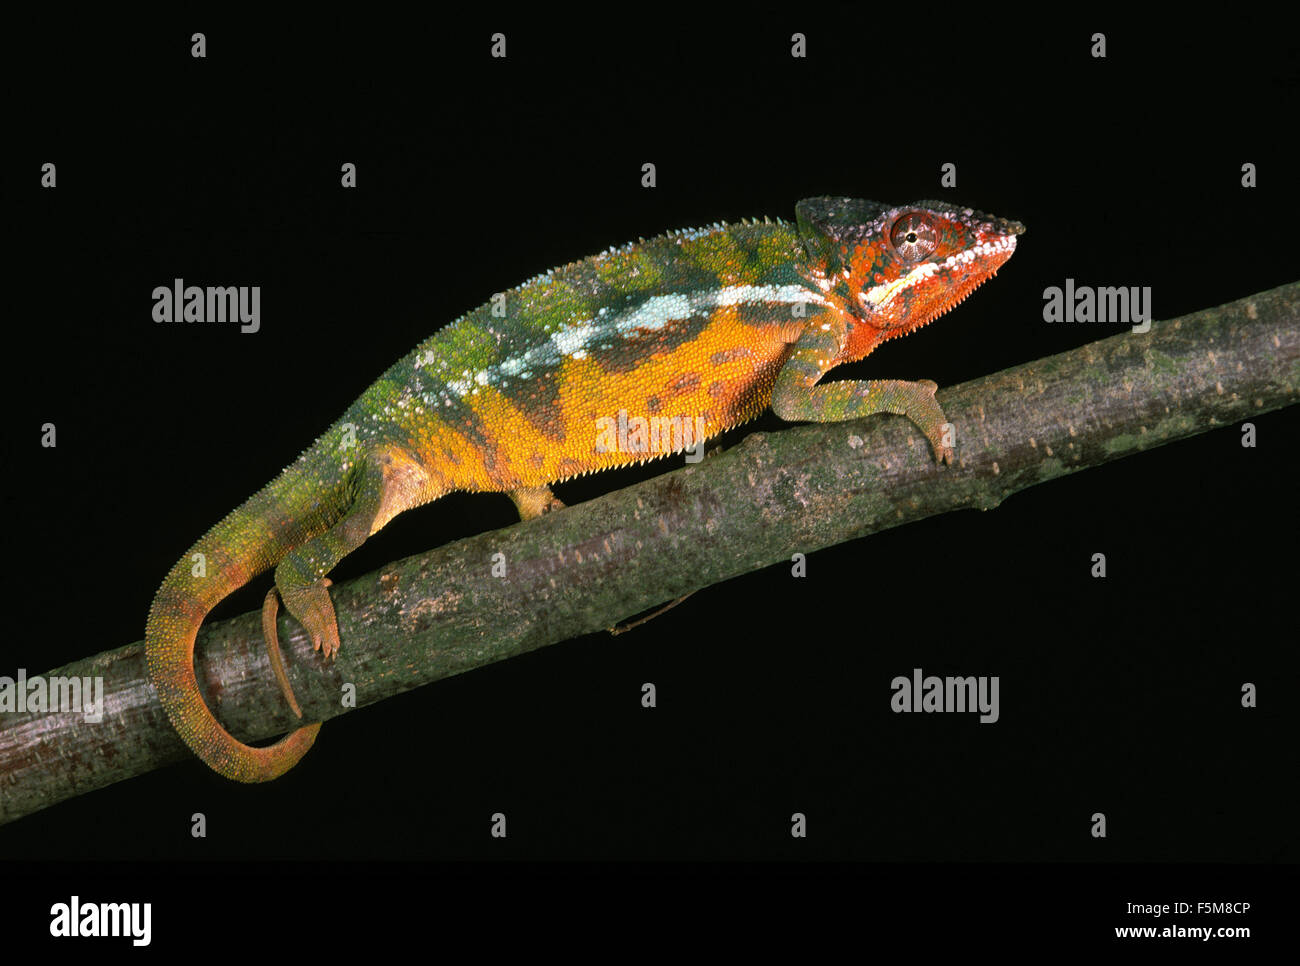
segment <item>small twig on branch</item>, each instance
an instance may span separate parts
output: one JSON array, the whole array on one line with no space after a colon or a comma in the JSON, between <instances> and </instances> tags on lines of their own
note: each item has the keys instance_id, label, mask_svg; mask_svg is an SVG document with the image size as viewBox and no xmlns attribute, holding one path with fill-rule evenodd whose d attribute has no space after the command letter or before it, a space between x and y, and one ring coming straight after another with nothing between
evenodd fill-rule
<instances>
[{"instance_id":1,"label":"small twig on branch","mask_svg":"<svg viewBox=\"0 0 1300 966\"><path fill-rule=\"evenodd\" d=\"M564 510L407 558L332 589L344 648L335 664L321 665L297 623L282 615L279 626L293 684L308 722L341 714L340 686L352 682L360 706L477 667L612 625L658 604L777 561L950 510L993 507L1021 489L1294 403L1300 394L1300 282L1155 325L1145 335L1128 332L941 391L938 398L958 432L956 465L936 466L928 444L904 418L879 417L847 423L797 426L776 434L754 434L719 456ZM139 642L52 670L48 675L103 677L106 713L99 724L73 713L7 713L0 720L0 823L187 756L148 683ZM206 698L224 724L243 741L267 738L295 727L269 668L257 612L206 625L198 637L197 663ZM505 578L491 575L494 554L506 562Z\"/></svg>"}]
</instances>

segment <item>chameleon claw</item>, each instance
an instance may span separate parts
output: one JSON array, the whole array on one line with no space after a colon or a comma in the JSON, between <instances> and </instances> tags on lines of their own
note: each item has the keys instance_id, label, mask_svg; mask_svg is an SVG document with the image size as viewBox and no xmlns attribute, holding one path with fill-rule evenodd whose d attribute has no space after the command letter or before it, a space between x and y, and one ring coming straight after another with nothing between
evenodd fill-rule
<instances>
[{"instance_id":1,"label":"chameleon claw","mask_svg":"<svg viewBox=\"0 0 1300 966\"><path fill-rule=\"evenodd\" d=\"M946 445L942 442L942 438L937 436L930 436L929 441L932 447L936 461L941 464L948 465L952 465L955 455L952 447Z\"/></svg>"},{"instance_id":2,"label":"chameleon claw","mask_svg":"<svg viewBox=\"0 0 1300 966\"><path fill-rule=\"evenodd\" d=\"M328 660L332 660L341 647L336 632L332 635L328 634L324 635L313 635L313 650L321 652L323 657Z\"/></svg>"}]
</instances>

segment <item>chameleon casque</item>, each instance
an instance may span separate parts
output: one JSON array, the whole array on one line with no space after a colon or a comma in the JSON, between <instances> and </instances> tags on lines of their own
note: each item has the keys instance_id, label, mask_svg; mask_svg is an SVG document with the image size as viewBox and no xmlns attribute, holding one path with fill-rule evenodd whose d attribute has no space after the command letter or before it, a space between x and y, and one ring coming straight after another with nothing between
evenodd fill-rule
<instances>
[{"instance_id":1,"label":"chameleon casque","mask_svg":"<svg viewBox=\"0 0 1300 966\"><path fill-rule=\"evenodd\" d=\"M899 207L851 198L818 197L798 202L796 223L768 220L677 231L623 246L541 274L438 331L389 369L291 466L202 537L166 576L149 610L145 652L150 679L173 726L198 757L224 776L246 782L269 780L291 768L313 744L321 724L302 726L268 748L243 745L223 728L202 699L192 662L196 633L206 614L224 597L273 566L276 580L263 609L263 625L273 668L291 704L301 717L283 672L275 630L276 593L327 659L341 646L327 575L340 560L400 513L456 490L510 494L525 520L559 506L547 484L675 451L600 445L598 428L623 414L683 418L709 437L759 415L768 405L786 421L839 421L881 412L905 415L926 435L939 461L951 461L933 381L820 381L830 368L865 357L879 343L921 327L955 306L1010 259L1023 225L934 200ZM206 576L195 576L192 560L199 553L206 560Z\"/></svg>"}]
</instances>

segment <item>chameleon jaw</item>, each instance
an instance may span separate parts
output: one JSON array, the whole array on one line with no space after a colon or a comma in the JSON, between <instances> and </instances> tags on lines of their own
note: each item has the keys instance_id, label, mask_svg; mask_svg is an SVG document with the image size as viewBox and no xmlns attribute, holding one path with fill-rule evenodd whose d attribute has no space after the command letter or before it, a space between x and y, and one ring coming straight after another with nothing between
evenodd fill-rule
<instances>
[{"instance_id":1,"label":"chameleon jaw","mask_svg":"<svg viewBox=\"0 0 1300 966\"><path fill-rule=\"evenodd\" d=\"M869 321L877 327L883 339L896 338L926 325L955 308L983 283L994 276L1015 251L1016 235L995 238L952 255L940 262L929 262L918 266L900 278L860 292L858 297ZM925 305L933 296L932 292L940 295L933 305ZM933 286L929 292L919 286Z\"/></svg>"},{"instance_id":2,"label":"chameleon jaw","mask_svg":"<svg viewBox=\"0 0 1300 966\"><path fill-rule=\"evenodd\" d=\"M883 341L907 335L916 330L929 324L958 306L968 298L975 290L997 274L997 268L977 279L958 295L945 301L942 305L932 312L925 314L918 320L886 327L880 329L880 339Z\"/></svg>"}]
</instances>

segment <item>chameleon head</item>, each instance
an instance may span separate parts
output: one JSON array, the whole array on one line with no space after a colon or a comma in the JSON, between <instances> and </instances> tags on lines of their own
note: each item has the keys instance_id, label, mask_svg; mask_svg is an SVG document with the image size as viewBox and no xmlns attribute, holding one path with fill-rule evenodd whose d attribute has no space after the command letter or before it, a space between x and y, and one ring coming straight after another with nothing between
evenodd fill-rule
<instances>
[{"instance_id":1,"label":"chameleon head","mask_svg":"<svg viewBox=\"0 0 1300 966\"><path fill-rule=\"evenodd\" d=\"M902 335L929 322L956 306L973 290L996 273L1015 251L1017 236L1025 231L1024 225L940 201L924 201L902 206L889 206L854 198L815 198L798 203L799 227L815 263L825 272L817 284L865 326L859 336L874 342Z\"/></svg>"}]
</instances>

